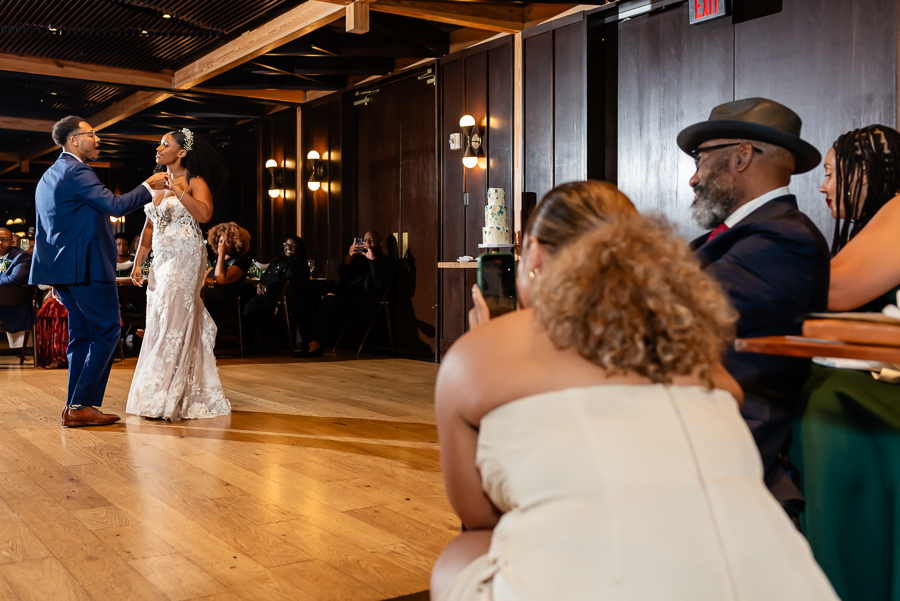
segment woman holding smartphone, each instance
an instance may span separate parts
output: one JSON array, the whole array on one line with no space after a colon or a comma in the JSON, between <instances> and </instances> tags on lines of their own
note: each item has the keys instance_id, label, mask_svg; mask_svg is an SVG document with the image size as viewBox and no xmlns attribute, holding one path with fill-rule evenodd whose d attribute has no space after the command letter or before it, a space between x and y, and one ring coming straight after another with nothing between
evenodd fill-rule
<instances>
[{"instance_id":1,"label":"woman holding smartphone","mask_svg":"<svg viewBox=\"0 0 900 601\"><path fill-rule=\"evenodd\" d=\"M684 244L662 220L639 217L628 199L611 184L587 181L561 185L547 194L529 219L518 274L519 310L493 319L462 336L443 359L436 385L435 402L442 470L449 500L467 529L449 544L433 567L431 597L441 601L502 599L631 600L672 599L761 601L771 599L838 600L804 540L764 485L759 453L739 410L740 389L720 365L720 354L733 338L736 315L718 285L703 273Z\"/></svg>"}]
</instances>

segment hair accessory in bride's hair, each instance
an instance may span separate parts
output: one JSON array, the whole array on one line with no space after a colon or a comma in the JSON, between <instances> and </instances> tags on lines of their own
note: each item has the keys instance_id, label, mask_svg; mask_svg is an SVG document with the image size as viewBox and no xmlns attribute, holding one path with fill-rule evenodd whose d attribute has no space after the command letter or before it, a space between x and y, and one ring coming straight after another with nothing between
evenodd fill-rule
<instances>
[{"instance_id":1,"label":"hair accessory in bride's hair","mask_svg":"<svg viewBox=\"0 0 900 601\"><path fill-rule=\"evenodd\" d=\"M184 150L189 152L192 150L193 140L193 132L186 127L179 131L183 134L185 140L183 146Z\"/></svg>"}]
</instances>

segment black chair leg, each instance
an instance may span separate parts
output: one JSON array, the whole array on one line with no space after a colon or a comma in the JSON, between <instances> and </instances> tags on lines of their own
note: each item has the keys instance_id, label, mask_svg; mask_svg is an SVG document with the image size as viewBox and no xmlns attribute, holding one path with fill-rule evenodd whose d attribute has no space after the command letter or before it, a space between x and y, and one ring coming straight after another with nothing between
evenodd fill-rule
<instances>
[{"instance_id":1,"label":"black chair leg","mask_svg":"<svg viewBox=\"0 0 900 601\"><path fill-rule=\"evenodd\" d=\"M289 317L286 305L284 307L284 314L287 332L288 342L291 353L295 352L294 351L294 339Z\"/></svg>"},{"instance_id":2,"label":"black chair leg","mask_svg":"<svg viewBox=\"0 0 900 601\"><path fill-rule=\"evenodd\" d=\"M242 326L242 319L240 299L238 297L237 304L238 332L239 336L239 349L240 357L243 358L244 356L244 346Z\"/></svg>"},{"instance_id":3,"label":"black chair leg","mask_svg":"<svg viewBox=\"0 0 900 601\"><path fill-rule=\"evenodd\" d=\"M332 354L335 354L338 348L339 344L347 330L349 326L350 322L349 316L344 322L344 324L334 345L332 352Z\"/></svg>"},{"instance_id":4,"label":"black chair leg","mask_svg":"<svg viewBox=\"0 0 900 601\"><path fill-rule=\"evenodd\" d=\"M27 349L28 341L28 337L29 331L25 330L24 335L23 344L21 348L20 359L20 365L23 365L25 361L25 354Z\"/></svg>"},{"instance_id":5,"label":"black chair leg","mask_svg":"<svg viewBox=\"0 0 900 601\"><path fill-rule=\"evenodd\" d=\"M392 331L391 320L389 308L389 304L386 303L384 306L385 310L386 322L389 340L392 357L395 355L394 341Z\"/></svg>"},{"instance_id":6,"label":"black chair leg","mask_svg":"<svg viewBox=\"0 0 900 601\"><path fill-rule=\"evenodd\" d=\"M32 335L33 355L33 368L37 368L37 347L36 340L37 342L36 330L36 326L32 326L32 330L31 331Z\"/></svg>"}]
</instances>

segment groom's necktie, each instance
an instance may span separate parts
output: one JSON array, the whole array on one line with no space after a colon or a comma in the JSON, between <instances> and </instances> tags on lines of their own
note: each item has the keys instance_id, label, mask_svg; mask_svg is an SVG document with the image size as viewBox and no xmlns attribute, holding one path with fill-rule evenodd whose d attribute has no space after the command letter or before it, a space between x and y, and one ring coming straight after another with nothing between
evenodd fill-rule
<instances>
[{"instance_id":1,"label":"groom's necktie","mask_svg":"<svg viewBox=\"0 0 900 601\"><path fill-rule=\"evenodd\" d=\"M717 236L725 231L729 229L729 228L724 222L711 231L707 239L707 243L711 241Z\"/></svg>"}]
</instances>

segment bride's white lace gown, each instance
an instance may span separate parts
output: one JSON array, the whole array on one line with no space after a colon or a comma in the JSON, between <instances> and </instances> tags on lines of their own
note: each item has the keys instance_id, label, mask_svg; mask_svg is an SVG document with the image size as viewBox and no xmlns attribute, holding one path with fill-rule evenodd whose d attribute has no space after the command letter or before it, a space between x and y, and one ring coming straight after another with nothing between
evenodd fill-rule
<instances>
[{"instance_id":1,"label":"bride's white lace gown","mask_svg":"<svg viewBox=\"0 0 900 601\"><path fill-rule=\"evenodd\" d=\"M153 224L152 252L153 256L148 285L146 330L125 410L132 414L169 420L207 418L230 414L231 406L223 391L213 351L217 327L206 310L200 295L204 282L206 255L202 236L197 222L173 194L167 191L159 204L147 203L145 212Z\"/></svg>"}]
</instances>

